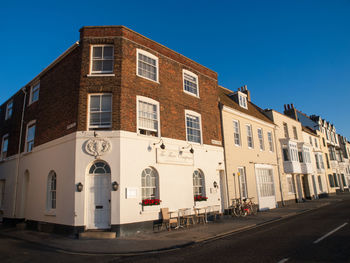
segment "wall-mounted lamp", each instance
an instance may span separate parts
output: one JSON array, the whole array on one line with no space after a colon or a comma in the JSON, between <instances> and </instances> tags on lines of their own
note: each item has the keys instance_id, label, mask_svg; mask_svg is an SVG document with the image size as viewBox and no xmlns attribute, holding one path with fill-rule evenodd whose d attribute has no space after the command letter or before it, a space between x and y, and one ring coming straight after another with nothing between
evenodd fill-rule
<instances>
[{"instance_id":1,"label":"wall-mounted lamp","mask_svg":"<svg viewBox=\"0 0 350 263\"><path fill-rule=\"evenodd\" d=\"M83 185L80 181L76 186L77 191L80 192L83 190Z\"/></svg>"},{"instance_id":2,"label":"wall-mounted lamp","mask_svg":"<svg viewBox=\"0 0 350 263\"><path fill-rule=\"evenodd\" d=\"M154 146L161 143L160 147L163 151L165 148L165 146L162 139L160 139L160 141L156 143L153 143Z\"/></svg>"},{"instance_id":3,"label":"wall-mounted lamp","mask_svg":"<svg viewBox=\"0 0 350 263\"><path fill-rule=\"evenodd\" d=\"M218 184L215 180L213 183L214 188L218 188Z\"/></svg>"},{"instance_id":4,"label":"wall-mounted lamp","mask_svg":"<svg viewBox=\"0 0 350 263\"><path fill-rule=\"evenodd\" d=\"M190 151L191 154L195 153L194 152L194 150L191 144L186 145L188 146L182 147L182 149L189 149L187 148L191 147L189 151Z\"/></svg>"},{"instance_id":5,"label":"wall-mounted lamp","mask_svg":"<svg viewBox=\"0 0 350 263\"><path fill-rule=\"evenodd\" d=\"M119 187L119 185L115 180L112 184L112 189L113 191L117 191Z\"/></svg>"}]
</instances>

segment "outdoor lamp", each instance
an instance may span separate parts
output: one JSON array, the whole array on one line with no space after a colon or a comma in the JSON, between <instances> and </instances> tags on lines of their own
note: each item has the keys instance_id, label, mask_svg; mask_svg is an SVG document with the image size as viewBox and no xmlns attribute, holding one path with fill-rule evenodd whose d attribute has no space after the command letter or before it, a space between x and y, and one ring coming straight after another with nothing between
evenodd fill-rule
<instances>
[{"instance_id":1,"label":"outdoor lamp","mask_svg":"<svg viewBox=\"0 0 350 263\"><path fill-rule=\"evenodd\" d=\"M195 153L194 152L194 150L191 144L186 145L188 146L182 147L182 149L186 149L190 147L191 147L189 151L190 151L191 154Z\"/></svg>"},{"instance_id":2,"label":"outdoor lamp","mask_svg":"<svg viewBox=\"0 0 350 263\"><path fill-rule=\"evenodd\" d=\"M160 139L160 141L156 143L153 143L154 146L160 143L161 143L160 148L163 150L166 148L164 144L162 139Z\"/></svg>"},{"instance_id":3,"label":"outdoor lamp","mask_svg":"<svg viewBox=\"0 0 350 263\"><path fill-rule=\"evenodd\" d=\"M119 185L115 180L112 184L112 189L113 191L117 191L119 187Z\"/></svg>"},{"instance_id":4,"label":"outdoor lamp","mask_svg":"<svg viewBox=\"0 0 350 263\"><path fill-rule=\"evenodd\" d=\"M76 186L78 192L81 192L83 189L83 185L80 181Z\"/></svg>"},{"instance_id":5,"label":"outdoor lamp","mask_svg":"<svg viewBox=\"0 0 350 263\"><path fill-rule=\"evenodd\" d=\"M214 188L218 188L218 185L216 181L214 181L213 184Z\"/></svg>"}]
</instances>

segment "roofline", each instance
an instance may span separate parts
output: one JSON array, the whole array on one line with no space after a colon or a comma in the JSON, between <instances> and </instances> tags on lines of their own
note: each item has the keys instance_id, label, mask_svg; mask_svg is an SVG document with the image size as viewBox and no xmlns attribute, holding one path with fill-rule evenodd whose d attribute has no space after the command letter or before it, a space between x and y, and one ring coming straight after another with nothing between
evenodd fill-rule
<instances>
[{"instance_id":1,"label":"roofline","mask_svg":"<svg viewBox=\"0 0 350 263\"><path fill-rule=\"evenodd\" d=\"M217 77L218 75L219 74L215 71L197 62L170 48L145 36L125 26L121 25L116 25L108 26L104 25L106 26L84 26L79 29L79 33L82 29L87 28L109 28L107 27L114 28L120 28L125 29L141 37L159 45L166 49L171 51L187 59L204 68L211 71L216 74Z\"/></svg>"},{"instance_id":2,"label":"roofline","mask_svg":"<svg viewBox=\"0 0 350 263\"><path fill-rule=\"evenodd\" d=\"M301 126L302 126L301 122L297 120L295 120L295 119L290 117L290 116L284 114L276 110L272 109L263 109L264 112L272 111L277 113L292 120L301 124Z\"/></svg>"}]
</instances>

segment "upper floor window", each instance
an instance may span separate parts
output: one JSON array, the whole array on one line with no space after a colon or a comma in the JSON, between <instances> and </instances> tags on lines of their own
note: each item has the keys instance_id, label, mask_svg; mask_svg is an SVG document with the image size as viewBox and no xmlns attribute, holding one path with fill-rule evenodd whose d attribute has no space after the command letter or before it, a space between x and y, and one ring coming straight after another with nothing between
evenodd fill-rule
<instances>
[{"instance_id":1,"label":"upper floor window","mask_svg":"<svg viewBox=\"0 0 350 263\"><path fill-rule=\"evenodd\" d=\"M91 74L113 73L113 71L114 49L112 45L93 45L91 48Z\"/></svg>"},{"instance_id":2,"label":"upper floor window","mask_svg":"<svg viewBox=\"0 0 350 263\"><path fill-rule=\"evenodd\" d=\"M258 136L260 148L260 150L264 150L264 144L263 135L263 131L260 127L259 129L257 129Z\"/></svg>"},{"instance_id":3,"label":"upper floor window","mask_svg":"<svg viewBox=\"0 0 350 263\"><path fill-rule=\"evenodd\" d=\"M288 126L287 123L283 123L284 134L285 138L289 138Z\"/></svg>"},{"instance_id":4,"label":"upper floor window","mask_svg":"<svg viewBox=\"0 0 350 263\"><path fill-rule=\"evenodd\" d=\"M322 139L323 143L324 148L326 145L324 136Z\"/></svg>"},{"instance_id":5,"label":"upper floor window","mask_svg":"<svg viewBox=\"0 0 350 263\"><path fill-rule=\"evenodd\" d=\"M157 57L150 53L143 50L137 49L137 75L153 81L158 82L158 57Z\"/></svg>"},{"instance_id":6,"label":"upper floor window","mask_svg":"<svg viewBox=\"0 0 350 263\"><path fill-rule=\"evenodd\" d=\"M201 133L201 115L195 112L185 110L186 122L186 127L187 137L187 141L191 142L200 143L202 142Z\"/></svg>"},{"instance_id":7,"label":"upper floor window","mask_svg":"<svg viewBox=\"0 0 350 263\"><path fill-rule=\"evenodd\" d=\"M192 95L199 96L198 81L198 76L195 74L187 70L183 70L183 79L184 91L191 94Z\"/></svg>"},{"instance_id":8,"label":"upper floor window","mask_svg":"<svg viewBox=\"0 0 350 263\"><path fill-rule=\"evenodd\" d=\"M239 122L235 120L233 121L234 137L234 142L236 146L240 146L241 144L240 135L240 131Z\"/></svg>"},{"instance_id":9,"label":"upper floor window","mask_svg":"<svg viewBox=\"0 0 350 263\"><path fill-rule=\"evenodd\" d=\"M101 129L110 128L112 125L112 95L110 94L93 94L89 95L89 128L90 130L97 129Z\"/></svg>"},{"instance_id":10,"label":"upper floor window","mask_svg":"<svg viewBox=\"0 0 350 263\"><path fill-rule=\"evenodd\" d=\"M274 150L273 141L272 134L273 133L269 132L267 134L269 146L269 149L272 153Z\"/></svg>"},{"instance_id":11,"label":"upper floor window","mask_svg":"<svg viewBox=\"0 0 350 263\"><path fill-rule=\"evenodd\" d=\"M32 151L34 146L35 132L36 128L35 121L34 122L30 122L27 127L26 145L26 150L27 152L31 152Z\"/></svg>"},{"instance_id":12,"label":"upper floor window","mask_svg":"<svg viewBox=\"0 0 350 263\"><path fill-rule=\"evenodd\" d=\"M314 140L314 144L317 149L318 147L318 145L316 137Z\"/></svg>"},{"instance_id":13,"label":"upper floor window","mask_svg":"<svg viewBox=\"0 0 350 263\"><path fill-rule=\"evenodd\" d=\"M37 101L38 101L39 97L40 85L40 83L37 84L31 87L30 94L29 105Z\"/></svg>"},{"instance_id":14,"label":"upper floor window","mask_svg":"<svg viewBox=\"0 0 350 263\"><path fill-rule=\"evenodd\" d=\"M7 157L8 147L8 139L9 135L7 134L3 136L2 139L1 150L1 154L0 158L3 159Z\"/></svg>"},{"instance_id":15,"label":"upper floor window","mask_svg":"<svg viewBox=\"0 0 350 263\"><path fill-rule=\"evenodd\" d=\"M249 148L253 148L254 147L253 138L252 128L251 125L246 125L247 133L247 140L248 146Z\"/></svg>"},{"instance_id":16,"label":"upper floor window","mask_svg":"<svg viewBox=\"0 0 350 263\"><path fill-rule=\"evenodd\" d=\"M296 139L298 139L297 130L295 126L293 126L293 131L294 139L298 140Z\"/></svg>"},{"instance_id":17,"label":"upper floor window","mask_svg":"<svg viewBox=\"0 0 350 263\"><path fill-rule=\"evenodd\" d=\"M138 114L137 119L138 129L138 133L146 135L155 136L157 137L160 136L159 131L160 130L159 126L159 104L158 102L148 98L140 96L137 96L137 112Z\"/></svg>"},{"instance_id":18,"label":"upper floor window","mask_svg":"<svg viewBox=\"0 0 350 263\"><path fill-rule=\"evenodd\" d=\"M247 103L247 95L240 92L238 94L239 105L244 108L246 109L248 108Z\"/></svg>"},{"instance_id":19,"label":"upper floor window","mask_svg":"<svg viewBox=\"0 0 350 263\"><path fill-rule=\"evenodd\" d=\"M299 162L298 149L296 144L289 144L290 151L291 161Z\"/></svg>"},{"instance_id":20,"label":"upper floor window","mask_svg":"<svg viewBox=\"0 0 350 263\"><path fill-rule=\"evenodd\" d=\"M284 148L282 149L283 157L284 162L285 161L289 161L289 159L290 161L288 148Z\"/></svg>"},{"instance_id":21,"label":"upper floor window","mask_svg":"<svg viewBox=\"0 0 350 263\"><path fill-rule=\"evenodd\" d=\"M309 141L312 146L313 144L312 139L310 135L309 137Z\"/></svg>"},{"instance_id":22,"label":"upper floor window","mask_svg":"<svg viewBox=\"0 0 350 263\"><path fill-rule=\"evenodd\" d=\"M13 111L13 100L12 100L8 102L6 108L5 120L9 119L10 118L11 118Z\"/></svg>"},{"instance_id":23,"label":"upper floor window","mask_svg":"<svg viewBox=\"0 0 350 263\"><path fill-rule=\"evenodd\" d=\"M47 195L47 210L57 209L56 208L56 202L57 198L56 198L57 180L56 174L54 171L50 171L49 175L48 176Z\"/></svg>"}]
</instances>

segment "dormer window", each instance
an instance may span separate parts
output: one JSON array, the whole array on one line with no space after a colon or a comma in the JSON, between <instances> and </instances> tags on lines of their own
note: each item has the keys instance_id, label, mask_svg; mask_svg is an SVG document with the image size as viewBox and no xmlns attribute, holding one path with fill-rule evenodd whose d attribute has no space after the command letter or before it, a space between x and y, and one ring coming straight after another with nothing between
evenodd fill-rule
<instances>
[{"instance_id":1,"label":"dormer window","mask_svg":"<svg viewBox=\"0 0 350 263\"><path fill-rule=\"evenodd\" d=\"M243 108L247 109L248 108L247 103L247 95L243 93L239 92L238 93L238 97L239 105Z\"/></svg>"}]
</instances>

